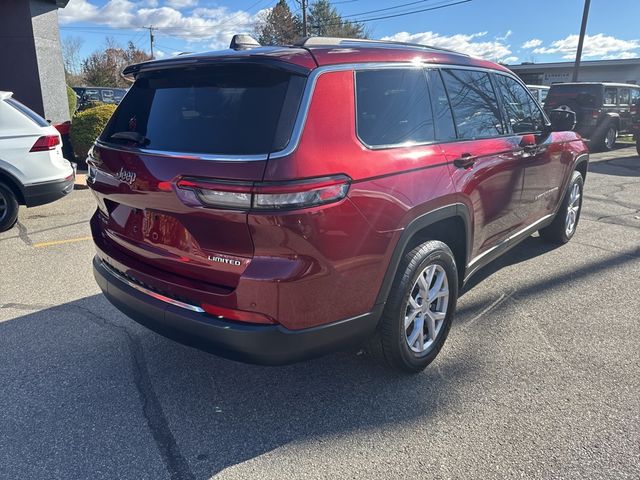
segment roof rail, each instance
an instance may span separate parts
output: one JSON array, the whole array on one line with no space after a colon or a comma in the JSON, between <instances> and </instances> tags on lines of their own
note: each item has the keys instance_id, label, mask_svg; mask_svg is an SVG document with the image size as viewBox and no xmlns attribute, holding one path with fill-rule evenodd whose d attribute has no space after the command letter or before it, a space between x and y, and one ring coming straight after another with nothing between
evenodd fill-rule
<instances>
[{"instance_id":1,"label":"roof rail","mask_svg":"<svg viewBox=\"0 0 640 480\"><path fill-rule=\"evenodd\" d=\"M458 54L464 56L468 56L468 55L448 49L421 44L386 40L366 39L343 38L337 37L327 37L315 36L313 37L303 37L297 40L294 44L294 46L302 47L323 46L335 46L353 44L367 44L384 46L385 45L391 45L413 47Z\"/></svg>"}]
</instances>

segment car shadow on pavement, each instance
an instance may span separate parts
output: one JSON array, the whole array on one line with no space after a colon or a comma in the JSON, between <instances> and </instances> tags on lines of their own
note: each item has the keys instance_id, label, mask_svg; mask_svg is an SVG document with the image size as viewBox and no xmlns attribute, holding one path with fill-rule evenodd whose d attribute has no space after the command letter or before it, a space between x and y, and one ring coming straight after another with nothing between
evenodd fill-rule
<instances>
[{"instance_id":1,"label":"car shadow on pavement","mask_svg":"<svg viewBox=\"0 0 640 480\"><path fill-rule=\"evenodd\" d=\"M475 273L466 283L459 296L461 296L489 277L503 268L530 260L560 247L560 245L547 242L537 235L531 236Z\"/></svg>"},{"instance_id":2,"label":"car shadow on pavement","mask_svg":"<svg viewBox=\"0 0 640 480\"><path fill-rule=\"evenodd\" d=\"M290 443L311 439L329 442L334 435L409 424L437 414L442 407L456 408L458 386L473 373L475 351L462 351L440 358L421 375L399 375L376 364L366 354L340 353L304 363L282 367L260 367L228 361L169 341L135 324L110 305L101 294L81 300L28 313L0 324L0 367L2 382L0 401L0 478L167 478L204 478ZM42 306L7 304L0 307L28 312Z\"/></svg>"},{"instance_id":3,"label":"car shadow on pavement","mask_svg":"<svg viewBox=\"0 0 640 480\"><path fill-rule=\"evenodd\" d=\"M640 156L623 156L610 159L590 163L587 171L600 174L630 177L635 177L640 176Z\"/></svg>"}]
</instances>

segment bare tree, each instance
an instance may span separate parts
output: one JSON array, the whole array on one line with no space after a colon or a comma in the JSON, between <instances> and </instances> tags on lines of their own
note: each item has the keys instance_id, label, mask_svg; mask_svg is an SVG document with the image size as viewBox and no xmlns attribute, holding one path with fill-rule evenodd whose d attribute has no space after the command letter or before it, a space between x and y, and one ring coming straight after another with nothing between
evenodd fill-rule
<instances>
[{"instance_id":1,"label":"bare tree","mask_svg":"<svg viewBox=\"0 0 640 480\"><path fill-rule=\"evenodd\" d=\"M72 85L83 83L80 75L82 66L81 50L84 40L79 37L74 37L70 36L63 39L61 46L66 80L67 84Z\"/></svg>"}]
</instances>

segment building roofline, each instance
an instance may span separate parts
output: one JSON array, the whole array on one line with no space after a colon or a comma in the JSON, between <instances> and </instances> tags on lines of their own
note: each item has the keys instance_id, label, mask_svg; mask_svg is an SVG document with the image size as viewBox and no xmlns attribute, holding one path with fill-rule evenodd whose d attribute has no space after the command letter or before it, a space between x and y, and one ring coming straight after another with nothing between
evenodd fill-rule
<instances>
[{"instance_id":1,"label":"building roofline","mask_svg":"<svg viewBox=\"0 0 640 480\"><path fill-rule=\"evenodd\" d=\"M514 71L519 70L533 70L555 68L564 68L573 67L574 63L573 61L569 61L565 62L534 63L516 64L518 65L512 64L506 66ZM635 58L631 59L622 59L600 60L590 60L581 62L581 66L604 66L627 65L631 66L636 65L640 66L640 58Z\"/></svg>"}]
</instances>

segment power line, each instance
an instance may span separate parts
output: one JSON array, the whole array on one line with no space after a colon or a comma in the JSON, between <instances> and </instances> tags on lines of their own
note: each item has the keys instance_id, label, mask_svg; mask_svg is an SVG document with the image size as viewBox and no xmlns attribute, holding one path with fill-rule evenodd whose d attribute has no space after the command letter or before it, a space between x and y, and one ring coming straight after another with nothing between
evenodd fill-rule
<instances>
[{"instance_id":1,"label":"power line","mask_svg":"<svg viewBox=\"0 0 640 480\"><path fill-rule=\"evenodd\" d=\"M354 17L362 15L367 15L372 13L376 13L386 11L393 10L408 6L427 2L432 0L419 0L411 2L402 4L390 7L374 10L367 11L354 14L344 15L340 16L343 18L347 18Z\"/></svg>"},{"instance_id":2,"label":"power line","mask_svg":"<svg viewBox=\"0 0 640 480\"><path fill-rule=\"evenodd\" d=\"M456 2L440 5L434 6L427 8L412 11L403 13L399 13L382 16L357 20L347 20L330 24L314 25L316 27L339 26L346 23L354 24L358 23L362 23L379 20L398 17L420 13L444 8L462 4L471 2L473 0L461 0Z\"/></svg>"}]
</instances>

